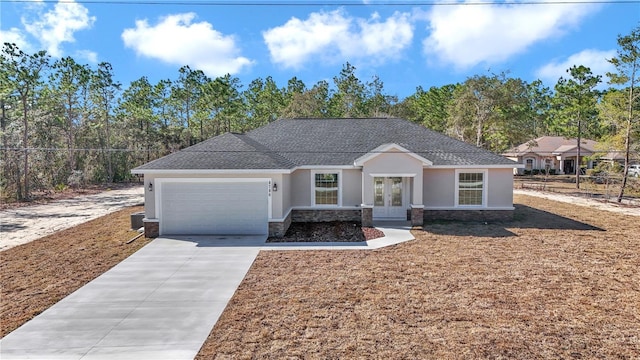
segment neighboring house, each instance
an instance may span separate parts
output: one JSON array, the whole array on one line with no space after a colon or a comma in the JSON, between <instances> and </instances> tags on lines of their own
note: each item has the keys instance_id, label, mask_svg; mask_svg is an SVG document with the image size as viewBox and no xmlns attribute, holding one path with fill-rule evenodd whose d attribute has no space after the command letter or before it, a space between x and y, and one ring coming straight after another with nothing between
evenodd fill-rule
<instances>
[{"instance_id":1,"label":"neighboring house","mask_svg":"<svg viewBox=\"0 0 640 360\"><path fill-rule=\"evenodd\" d=\"M150 237L168 234L266 234L282 237L292 222L343 221L358 221L368 227L376 220L410 219L413 225L422 225L425 219L471 219L480 220L510 218L513 213L513 169L520 165L501 156L443 135L402 119L282 119L244 134L226 133L133 169L131 173L144 175L145 191L145 233Z\"/></svg>"},{"instance_id":2,"label":"neighboring house","mask_svg":"<svg viewBox=\"0 0 640 360\"><path fill-rule=\"evenodd\" d=\"M517 170L520 175L527 171L538 170L543 171L548 170L552 173L559 174L575 174L578 164L589 169L593 167L595 161L588 159L598 152L596 149L597 142L587 139L581 139L581 145L580 158L577 162L577 143L576 138L570 139L559 136L543 136L520 145L502 154L505 157L523 165L522 167Z\"/></svg>"},{"instance_id":3,"label":"neighboring house","mask_svg":"<svg viewBox=\"0 0 640 360\"><path fill-rule=\"evenodd\" d=\"M599 157L598 161L606 162L611 164L616 163L623 167L625 162L625 151L611 151ZM640 164L640 156L637 152L631 151L629 161L631 165Z\"/></svg>"}]
</instances>

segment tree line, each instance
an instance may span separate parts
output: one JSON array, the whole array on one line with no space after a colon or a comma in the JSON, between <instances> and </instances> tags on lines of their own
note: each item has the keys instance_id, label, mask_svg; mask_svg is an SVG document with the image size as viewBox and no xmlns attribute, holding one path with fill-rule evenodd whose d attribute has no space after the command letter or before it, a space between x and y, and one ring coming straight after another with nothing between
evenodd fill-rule
<instances>
[{"instance_id":1,"label":"tree line","mask_svg":"<svg viewBox=\"0 0 640 360\"><path fill-rule=\"evenodd\" d=\"M152 83L144 75L125 87L115 80L115 71L109 63L103 62L94 67L76 62L72 57L53 59L44 51L25 53L14 44L4 43L0 59L0 95L2 147L0 187L3 199L29 200L30 192L91 183L108 183L131 180L131 168L225 132L245 132L281 118L357 118L402 117L461 140L498 153L542 135L593 138L625 151L629 162L629 154L636 150L639 136L637 75L640 34L640 26L627 35L618 37L618 56L610 60L617 72L607 75L609 83L616 86L604 91L596 90L604 79L577 63L550 89L539 80L528 82L505 73L470 76L464 82L425 89L419 86L412 95L402 99L387 93L382 80L376 76L364 81L356 77L356 68L347 62L330 83L323 80L309 86L294 76L282 87L270 77L254 79L245 87L238 78L230 75L210 79L203 71L185 66L179 69L177 77Z\"/></svg>"}]
</instances>

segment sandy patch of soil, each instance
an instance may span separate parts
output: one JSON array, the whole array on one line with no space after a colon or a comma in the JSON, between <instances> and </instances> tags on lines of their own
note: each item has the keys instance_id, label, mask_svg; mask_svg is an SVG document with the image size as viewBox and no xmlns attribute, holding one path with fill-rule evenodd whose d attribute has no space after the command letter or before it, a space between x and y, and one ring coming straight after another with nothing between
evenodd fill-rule
<instances>
[{"instance_id":1,"label":"sandy patch of soil","mask_svg":"<svg viewBox=\"0 0 640 360\"><path fill-rule=\"evenodd\" d=\"M425 224L425 230L413 230L416 240L376 251L277 251L261 252L200 351L196 359L367 358L417 358L454 359L638 358L640 354L640 236L638 217L529 196L515 195L515 220L506 222L484 223L441 222Z\"/></svg>"},{"instance_id":2,"label":"sandy patch of soil","mask_svg":"<svg viewBox=\"0 0 640 360\"><path fill-rule=\"evenodd\" d=\"M119 189L99 192L94 194L65 198L36 205L10 208L0 211L0 251L7 249L74 226L129 206L142 204L144 200L144 190L140 185L133 187L123 187Z\"/></svg>"},{"instance_id":3,"label":"sandy patch of soil","mask_svg":"<svg viewBox=\"0 0 640 360\"><path fill-rule=\"evenodd\" d=\"M527 195L572 204L607 211L633 216L640 216L640 207L627 204L621 204L605 200L595 198L575 196L557 193L546 192L533 190L514 189L514 194Z\"/></svg>"},{"instance_id":4,"label":"sandy patch of soil","mask_svg":"<svg viewBox=\"0 0 640 360\"><path fill-rule=\"evenodd\" d=\"M4 336L27 321L114 266L149 242L144 236L129 244L125 243L137 235L137 231L130 230L130 214L142 210L142 207L131 207L99 218L80 225L4 251L0 253L0 299L1 303L0 318L0 338Z\"/></svg>"},{"instance_id":5,"label":"sandy patch of soil","mask_svg":"<svg viewBox=\"0 0 640 360\"><path fill-rule=\"evenodd\" d=\"M284 237L280 238L270 237L266 242L361 242L378 238L384 237L384 233L381 231L372 227L362 227L359 223L351 222L322 222L320 223L292 223Z\"/></svg>"},{"instance_id":6,"label":"sandy patch of soil","mask_svg":"<svg viewBox=\"0 0 640 360\"><path fill-rule=\"evenodd\" d=\"M31 199L28 201L17 201L5 198L0 200L0 210L4 210L45 204L60 200L70 199L78 197L102 193L103 192L113 190L120 190L139 187L143 185L140 181L139 183L123 183L101 184L87 185L80 188L67 187L62 190L33 191L31 194Z\"/></svg>"}]
</instances>

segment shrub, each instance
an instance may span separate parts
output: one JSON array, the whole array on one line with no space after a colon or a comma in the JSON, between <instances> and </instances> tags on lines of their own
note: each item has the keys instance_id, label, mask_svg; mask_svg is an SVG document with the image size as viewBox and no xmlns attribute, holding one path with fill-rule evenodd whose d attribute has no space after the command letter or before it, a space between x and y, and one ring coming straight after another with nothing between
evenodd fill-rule
<instances>
[{"instance_id":1,"label":"shrub","mask_svg":"<svg viewBox=\"0 0 640 360\"><path fill-rule=\"evenodd\" d=\"M70 186L74 188L77 188L84 184L84 176L82 171L78 170L74 170L68 178L67 181Z\"/></svg>"}]
</instances>

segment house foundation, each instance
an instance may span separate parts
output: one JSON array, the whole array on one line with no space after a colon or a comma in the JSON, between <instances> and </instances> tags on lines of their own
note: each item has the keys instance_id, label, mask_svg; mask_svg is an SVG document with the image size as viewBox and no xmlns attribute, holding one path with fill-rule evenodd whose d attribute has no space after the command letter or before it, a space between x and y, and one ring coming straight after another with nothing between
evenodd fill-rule
<instances>
[{"instance_id":1,"label":"house foundation","mask_svg":"<svg viewBox=\"0 0 640 360\"><path fill-rule=\"evenodd\" d=\"M514 210L424 210L423 217L424 221L445 220L468 221L472 222L475 221L499 221L512 220L514 215Z\"/></svg>"},{"instance_id":2,"label":"house foundation","mask_svg":"<svg viewBox=\"0 0 640 360\"><path fill-rule=\"evenodd\" d=\"M373 226L373 207L371 206L366 206L364 205L360 208L362 208L361 213L361 226L365 227L369 227Z\"/></svg>"},{"instance_id":3,"label":"house foundation","mask_svg":"<svg viewBox=\"0 0 640 360\"><path fill-rule=\"evenodd\" d=\"M273 237L280 238L284 237L286 233L292 222L292 217L290 212L287 217L283 221L273 222L269 222L268 227L269 237Z\"/></svg>"},{"instance_id":4,"label":"house foundation","mask_svg":"<svg viewBox=\"0 0 640 360\"><path fill-rule=\"evenodd\" d=\"M410 215L411 225L414 226L422 226L424 222L424 210L423 206L412 206L410 211Z\"/></svg>"},{"instance_id":5,"label":"house foundation","mask_svg":"<svg viewBox=\"0 0 640 360\"><path fill-rule=\"evenodd\" d=\"M310 210L291 210L291 216L292 222L320 222L343 221L350 221L361 222L361 209L348 209L344 210L340 209L334 209L320 210L316 209Z\"/></svg>"},{"instance_id":6,"label":"house foundation","mask_svg":"<svg viewBox=\"0 0 640 360\"><path fill-rule=\"evenodd\" d=\"M145 237L150 238L155 238L159 236L159 221L156 219L149 219L145 218L144 220L143 218L143 224Z\"/></svg>"}]
</instances>

